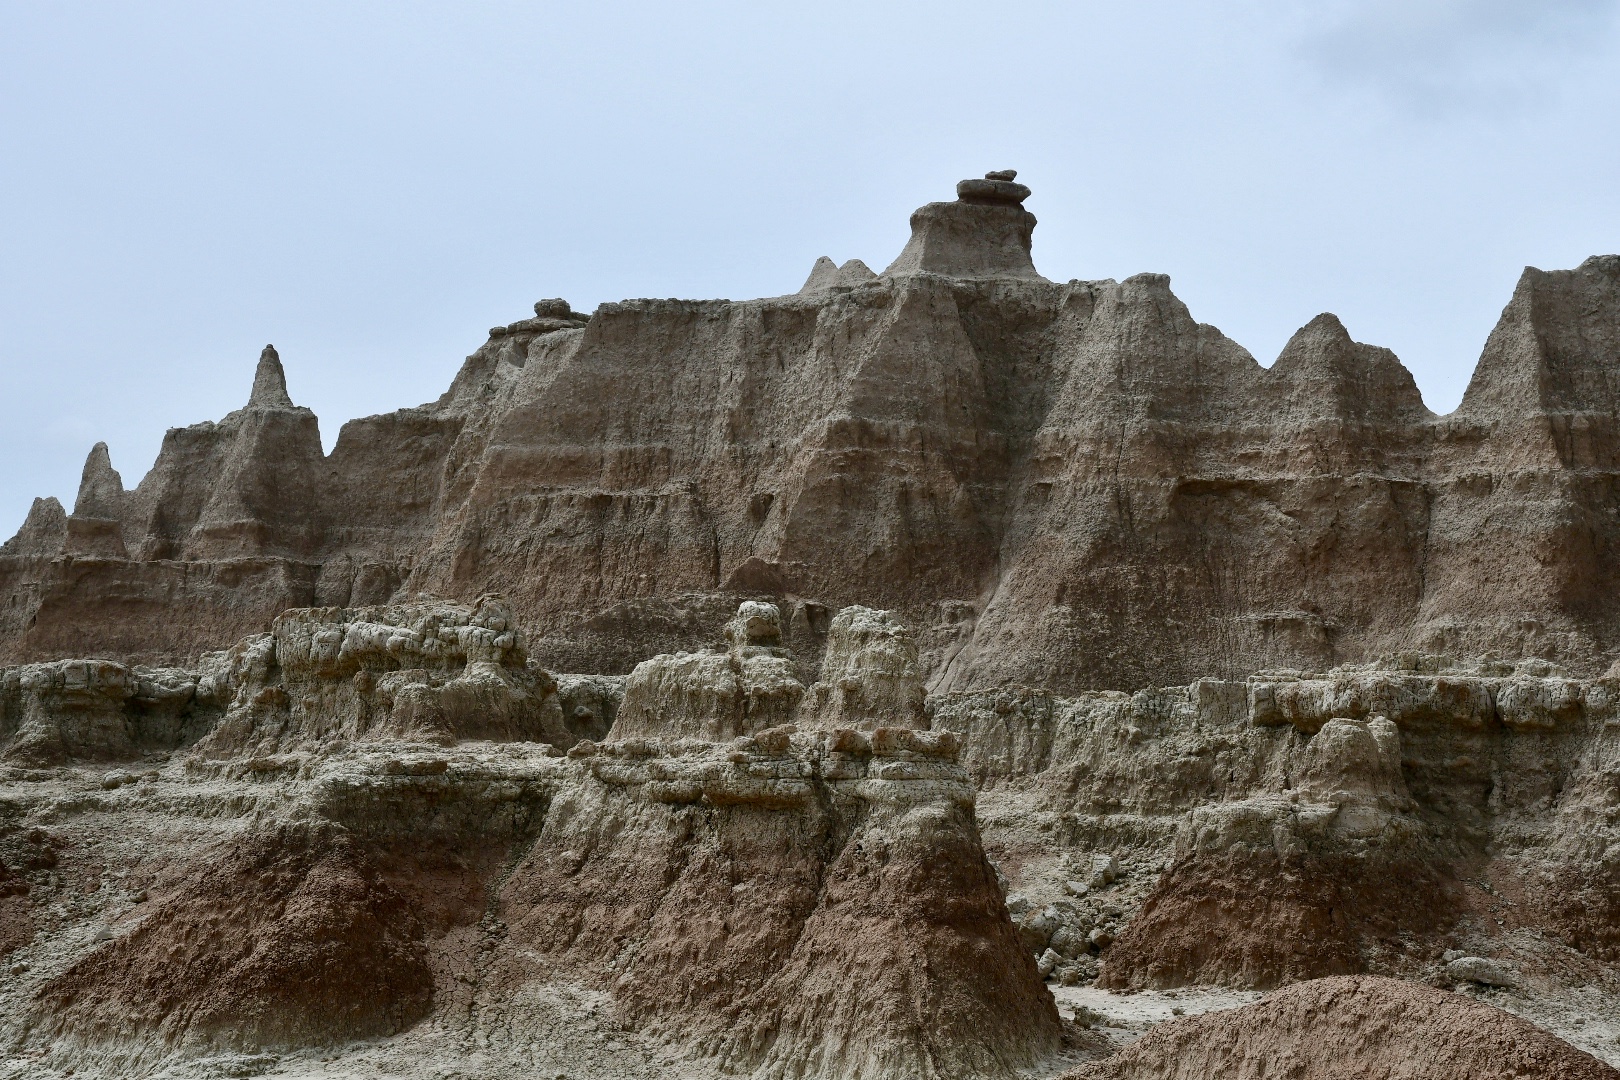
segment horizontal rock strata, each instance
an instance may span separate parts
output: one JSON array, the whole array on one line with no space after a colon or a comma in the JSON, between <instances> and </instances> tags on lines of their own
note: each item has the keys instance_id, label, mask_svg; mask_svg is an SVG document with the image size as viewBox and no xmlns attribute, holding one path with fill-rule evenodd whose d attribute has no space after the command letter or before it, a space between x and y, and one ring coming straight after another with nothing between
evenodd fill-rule
<instances>
[{"instance_id":1,"label":"horizontal rock strata","mask_svg":"<svg viewBox=\"0 0 1620 1080\"><path fill-rule=\"evenodd\" d=\"M39 499L0 561L0 1074L62 1076L462 1073L496 1076L795 1080L1044 1076L1097 1057L1079 1076L1613 1076L1569 1043L1620 1061L1620 628L1614 608L1620 256L1523 276L1455 414L1430 414L1400 361L1323 314L1302 328L1270 369L1185 309L1161 275L1056 284L1034 268L1029 190L1007 169L914 213L911 240L887 270L820 259L797 294L745 302L630 300L581 315L558 298L490 331L437 402L345 424L330 455L267 345L242 410L167 434L154 468L129 490L104 443L91 449L73 507ZM1090 1002L1248 1001L1247 1007L1170 1021L1131 1045Z\"/></svg>"},{"instance_id":2,"label":"horizontal rock strata","mask_svg":"<svg viewBox=\"0 0 1620 1080\"><path fill-rule=\"evenodd\" d=\"M272 631L210 658L203 672L168 670L174 716L193 737L152 747L132 740L131 695L154 675L101 661L12 668L29 726L13 730L5 757L29 777L105 768L90 805L155 821L195 815L238 822L214 842L178 850L142 891L121 932L90 941L27 998L19 1044L88 1075L150 1072L195 1055L287 1053L454 1021L470 987L505 1002L563 984L608 994L620 1023L665 1049L727 1072L766 1076L1010 1076L1048 1060L1061 1048L1061 1024L978 838L973 787L954 734L925 730L915 649L893 613L855 608L829 620L840 690L823 721L738 729L733 663L778 662L779 609L745 602L730 624L734 652L709 654L723 666L719 683L656 677L675 657L649 659L630 678L554 676L534 666L503 602L487 596L474 608L432 601L369 609L295 609L277 618ZM871 707L886 702L914 726L879 726ZM58 735L47 760L38 730Z\"/></svg>"},{"instance_id":3,"label":"horizontal rock strata","mask_svg":"<svg viewBox=\"0 0 1620 1080\"><path fill-rule=\"evenodd\" d=\"M536 630L535 655L553 668L623 674L648 655L717 642L737 599L753 596L832 610L855 603L900 611L920 629L923 673L935 688L963 690L1011 681L1067 692L1173 683L1279 667L1319 669L1399 651L1547 658L1591 678L1620 654L1612 605L1617 402L1607 371L1620 345L1620 256L1601 256L1568 271L1525 270L1455 414L1433 416L1393 353L1356 342L1331 314L1310 320L1269 369L1186 310L1162 275L1054 284L1034 271L1023 184L987 178L917 212L907 250L880 276L858 261L819 264L799 294L745 302L630 300L578 315L557 299L490 333L436 403L346 423L330 456L322 453L315 417L292 403L276 351L266 348L248 405L220 421L170 431L152 471L128 492L101 445L91 452L73 514L44 499L0 554L0 656L14 661L90 654L133 663L177 663L259 631L287 607L373 605L425 590L465 601L499 591ZM790 653L819 651L809 623L783 628Z\"/></svg>"}]
</instances>

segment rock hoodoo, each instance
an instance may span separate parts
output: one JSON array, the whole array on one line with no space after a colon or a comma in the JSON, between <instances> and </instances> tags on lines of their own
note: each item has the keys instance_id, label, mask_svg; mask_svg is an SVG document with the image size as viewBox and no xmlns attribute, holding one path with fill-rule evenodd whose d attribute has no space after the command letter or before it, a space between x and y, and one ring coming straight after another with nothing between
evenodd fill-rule
<instances>
[{"instance_id":1,"label":"rock hoodoo","mask_svg":"<svg viewBox=\"0 0 1620 1080\"><path fill-rule=\"evenodd\" d=\"M912 236L900 255L884 272L886 278L923 272L968 279L1041 279L1030 258L1035 217L1021 208L1031 189L1014 181L1016 171L991 172L983 180L963 180L957 186L957 201L930 203L914 213L911 219Z\"/></svg>"},{"instance_id":2,"label":"rock hoodoo","mask_svg":"<svg viewBox=\"0 0 1620 1080\"><path fill-rule=\"evenodd\" d=\"M288 394L284 372L279 355L273 345L266 345L260 356L249 401L249 407L272 408L295 408Z\"/></svg>"}]
</instances>

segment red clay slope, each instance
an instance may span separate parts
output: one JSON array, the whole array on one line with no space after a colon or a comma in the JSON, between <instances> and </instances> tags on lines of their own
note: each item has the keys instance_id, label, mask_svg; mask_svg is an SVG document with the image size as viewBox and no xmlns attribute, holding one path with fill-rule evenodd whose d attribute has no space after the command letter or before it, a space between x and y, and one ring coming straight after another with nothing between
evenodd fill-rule
<instances>
[{"instance_id":1,"label":"red clay slope","mask_svg":"<svg viewBox=\"0 0 1620 1080\"><path fill-rule=\"evenodd\" d=\"M1296 984L1242 1009L1209 1013L1165 1024L1110 1059L1067 1073L1063 1080L1253 1080L1282 1077L1303 1080L1616 1080L1620 1072L1527 1022L1498 1009L1449 992L1398 980L1368 976L1339 976Z\"/></svg>"}]
</instances>

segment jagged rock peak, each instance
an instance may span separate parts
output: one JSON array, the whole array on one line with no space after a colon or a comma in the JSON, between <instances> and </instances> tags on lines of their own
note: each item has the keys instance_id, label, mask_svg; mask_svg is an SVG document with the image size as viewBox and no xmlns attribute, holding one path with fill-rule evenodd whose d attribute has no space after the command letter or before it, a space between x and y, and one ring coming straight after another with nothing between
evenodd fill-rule
<instances>
[{"instance_id":1,"label":"jagged rock peak","mask_svg":"<svg viewBox=\"0 0 1620 1080\"><path fill-rule=\"evenodd\" d=\"M67 525L65 510L55 497L35 498L22 526L16 535L0 547L0 556L53 556L61 553L65 545Z\"/></svg>"},{"instance_id":2,"label":"jagged rock peak","mask_svg":"<svg viewBox=\"0 0 1620 1080\"><path fill-rule=\"evenodd\" d=\"M287 391L285 375L279 356L274 346L267 344L261 352L248 407L285 408L295 407Z\"/></svg>"},{"instance_id":3,"label":"jagged rock peak","mask_svg":"<svg viewBox=\"0 0 1620 1080\"><path fill-rule=\"evenodd\" d=\"M821 256L816 262L808 278L799 291L799 295L807 295L844 288L852 288L876 279L877 275L860 259L852 259L839 266L826 256Z\"/></svg>"},{"instance_id":4,"label":"jagged rock peak","mask_svg":"<svg viewBox=\"0 0 1620 1080\"><path fill-rule=\"evenodd\" d=\"M911 216L912 236L898 258L883 273L886 278L926 273L966 279L1042 279L1032 263L1030 252L1036 218L1020 205L1031 193L1027 186L1014 182L1015 170L989 172L984 179L962 180L957 186L957 201L928 203Z\"/></svg>"},{"instance_id":5,"label":"jagged rock peak","mask_svg":"<svg viewBox=\"0 0 1620 1080\"><path fill-rule=\"evenodd\" d=\"M1616 378L1612 359L1620 349L1620 255L1590 256L1577 269L1546 271L1527 266L1487 342L1456 415L1473 423L1517 422L1551 413L1615 414L1620 411L1620 379Z\"/></svg>"},{"instance_id":6,"label":"jagged rock peak","mask_svg":"<svg viewBox=\"0 0 1620 1080\"><path fill-rule=\"evenodd\" d=\"M1297 331L1284 348L1269 373L1269 380L1283 388L1285 410L1299 418L1310 416L1363 422L1372 421L1419 423L1432 417L1412 376L1391 350L1354 341L1340 319L1332 313L1321 313Z\"/></svg>"},{"instance_id":7,"label":"jagged rock peak","mask_svg":"<svg viewBox=\"0 0 1620 1080\"><path fill-rule=\"evenodd\" d=\"M117 517L124 492L120 474L112 468L107 443L98 441L89 453L84 466L73 513L75 517L109 518Z\"/></svg>"}]
</instances>

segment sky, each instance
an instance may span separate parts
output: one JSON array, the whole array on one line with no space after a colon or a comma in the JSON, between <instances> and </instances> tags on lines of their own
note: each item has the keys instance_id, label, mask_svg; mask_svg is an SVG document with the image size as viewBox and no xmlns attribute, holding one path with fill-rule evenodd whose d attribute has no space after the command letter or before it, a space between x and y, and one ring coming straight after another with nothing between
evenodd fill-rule
<instances>
[{"instance_id":1,"label":"sky","mask_svg":"<svg viewBox=\"0 0 1620 1080\"><path fill-rule=\"evenodd\" d=\"M328 450L344 420L435 400L489 326L527 316L535 299L563 296L579 311L625 297L750 298L796 291L818 255L884 267L904 245L910 211L990 169L1014 168L1033 191L1035 265L1054 281L1164 272L1198 320L1215 324L1269 366L1290 335L1320 311L1336 312L1357 339L1395 349L1437 413L1457 406L1484 341L1525 265L1557 270L1620 248L1620 0L1316 0L976 2L661 3L165 2L0 3L0 539L20 525L34 496L56 495L70 510L86 453L101 439L131 489L152 465L165 429L221 417L246 401L260 347L278 346L294 400L317 411Z\"/></svg>"}]
</instances>

